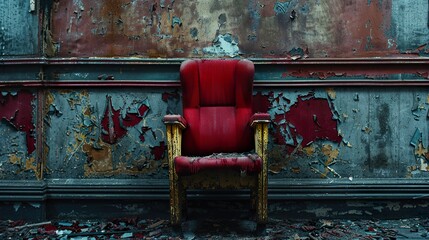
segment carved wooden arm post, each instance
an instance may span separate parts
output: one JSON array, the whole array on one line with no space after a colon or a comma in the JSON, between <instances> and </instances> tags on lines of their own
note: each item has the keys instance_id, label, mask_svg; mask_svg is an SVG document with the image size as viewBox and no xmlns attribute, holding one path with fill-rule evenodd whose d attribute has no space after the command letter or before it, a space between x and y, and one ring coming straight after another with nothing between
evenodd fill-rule
<instances>
[{"instance_id":1,"label":"carved wooden arm post","mask_svg":"<svg viewBox=\"0 0 429 240\"><path fill-rule=\"evenodd\" d=\"M255 150L258 155L262 158L262 169L258 176L258 182L256 188L256 200L257 222L263 224L267 223L267 190L268 180L267 157L268 135L268 126L270 122L270 115L266 113L257 113L253 115L251 121L251 125L254 129L255 146Z\"/></svg>"},{"instance_id":2,"label":"carved wooden arm post","mask_svg":"<svg viewBox=\"0 0 429 240\"><path fill-rule=\"evenodd\" d=\"M185 196L183 186L179 181L178 176L175 169L174 162L175 157L180 156L181 154L182 130L186 128L187 124L184 118L179 115L166 115L163 120L166 125L168 152L169 176L170 202L170 213L171 218L170 220L172 225L176 225L180 224L182 216L182 208Z\"/></svg>"}]
</instances>

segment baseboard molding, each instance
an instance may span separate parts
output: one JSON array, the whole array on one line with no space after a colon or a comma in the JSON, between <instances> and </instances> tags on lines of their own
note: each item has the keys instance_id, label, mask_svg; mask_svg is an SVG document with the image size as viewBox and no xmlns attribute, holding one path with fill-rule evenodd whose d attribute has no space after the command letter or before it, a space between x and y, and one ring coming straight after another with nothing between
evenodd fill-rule
<instances>
[{"instance_id":1,"label":"baseboard molding","mask_svg":"<svg viewBox=\"0 0 429 240\"><path fill-rule=\"evenodd\" d=\"M24 219L28 221L43 221L47 219L105 219L132 216L147 218L159 218L168 219L169 213L169 189L168 179L51 179L42 181L30 181L24 180L18 181L4 180L0 182L0 219ZM381 218L415 217L426 216L429 194L429 179L389 179L358 179L351 181L347 179L270 179L268 191L269 207L269 216L279 218ZM206 191L194 190L188 192L190 213L205 217L211 210L217 213L221 210L246 209L249 203L249 191ZM215 201L205 201L209 199Z\"/></svg>"},{"instance_id":2,"label":"baseboard molding","mask_svg":"<svg viewBox=\"0 0 429 240\"><path fill-rule=\"evenodd\" d=\"M53 179L42 181L34 181L22 180L18 181L6 180L0 181L0 201L24 201L28 202L65 199L71 200L76 199L104 199L153 200L167 200L169 196L168 180L164 179ZM268 196L269 200L310 200L314 199L337 200L366 199L391 200L400 199L429 199L429 179L356 179L352 180L346 179L269 179ZM208 198L242 199L247 197L247 191L218 192L193 190L189 192L189 199Z\"/></svg>"}]
</instances>

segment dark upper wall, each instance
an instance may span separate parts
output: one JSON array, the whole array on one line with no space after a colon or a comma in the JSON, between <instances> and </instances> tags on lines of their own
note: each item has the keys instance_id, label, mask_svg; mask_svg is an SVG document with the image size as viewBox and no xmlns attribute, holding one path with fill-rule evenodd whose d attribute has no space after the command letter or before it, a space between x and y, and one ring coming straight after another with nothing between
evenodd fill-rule
<instances>
[{"instance_id":1,"label":"dark upper wall","mask_svg":"<svg viewBox=\"0 0 429 240\"><path fill-rule=\"evenodd\" d=\"M216 0L212 1L182 0L114 0L92 1L87 0L65 1L54 0L52 7L52 21L51 28L53 36L52 43L57 51L55 56L64 57L109 57L116 56L127 57L131 56L152 57L197 57L230 56L282 58L298 56L316 58L332 57L338 58L398 56L407 53L415 53L426 54L426 46L428 39L428 2L424 0L401 1L397 0L332 0L328 1L288 0L271 1L241 0Z\"/></svg>"}]
</instances>

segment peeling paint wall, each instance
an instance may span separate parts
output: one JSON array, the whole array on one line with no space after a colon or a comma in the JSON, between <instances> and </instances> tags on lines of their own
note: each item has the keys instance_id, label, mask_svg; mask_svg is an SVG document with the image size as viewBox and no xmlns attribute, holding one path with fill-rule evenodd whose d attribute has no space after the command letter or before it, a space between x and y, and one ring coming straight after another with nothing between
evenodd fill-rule
<instances>
[{"instance_id":1,"label":"peeling paint wall","mask_svg":"<svg viewBox=\"0 0 429 240\"><path fill-rule=\"evenodd\" d=\"M270 127L269 168L271 178L347 178L351 180L359 178L412 178L428 177L428 126L429 92L419 89L411 89L403 90L399 88L371 89L332 88L322 89L294 88L286 90L267 90L255 92L255 109L269 112L273 121ZM166 160L165 128L160 120L166 113L181 113L180 92L175 91L163 92L159 90L141 91L130 89L126 91L111 90L107 93L96 89L74 91L58 90L49 91L46 105L50 108L45 117L48 157L44 176L57 179L66 176L72 178L102 178L106 177L135 178L163 178L167 177Z\"/></svg>"},{"instance_id":2,"label":"peeling paint wall","mask_svg":"<svg viewBox=\"0 0 429 240\"><path fill-rule=\"evenodd\" d=\"M337 88L330 88L325 90L301 89L288 92L276 91L258 92L256 95L271 103L267 110L271 113L273 121L271 132L272 137L269 169L273 177L298 177L347 178L351 181L355 178L395 178L428 177L428 117L429 104L427 100L428 92L422 89L409 89L405 91L398 88L378 89L363 89Z\"/></svg>"},{"instance_id":3,"label":"peeling paint wall","mask_svg":"<svg viewBox=\"0 0 429 240\"><path fill-rule=\"evenodd\" d=\"M417 53L422 56L427 56L428 52L427 46L428 42L429 27L428 26L429 22L428 17L428 1L417 0L403 1L395 0L397 1L392 1L392 26L395 26L390 30L392 37L389 44L393 47L396 43L398 49L402 52L408 52Z\"/></svg>"},{"instance_id":4,"label":"peeling paint wall","mask_svg":"<svg viewBox=\"0 0 429 240\"><path fill-rule=\"evenodd\" d=\"M31 56L38 55L39 51L39 19L37 11L30 12L30 2L26 0L7 0L0 2L0 58L8 56Z\"/></svg>"},{"instance_id":5,"label":"peeling paint wall","mask_svg":"<svg viewBox=\"0 0 429 240\"><path fill-rule=\"evenodd\" d=\"M428 10L427 1L421 0L404 1L396 0L368 1L337 0L327 1L291 0L239 1L226 0L218 1L204 1L162 0L152 1L134 0L130 1L120 0L90 1L56 1L52 5L52 22L53 44L56 50L56 56L65 57L109 57L113 56L162 57L217 57L222 56L312 58L336 57L347 58L354 57L397 56L407 54L426 54Z\"/></svg>"},{"instance_id":6,"label":"peeling paint wall","mask_svg":"<svg viewBox=\"0 0 429 240\"><path fill-rule=\"evenodd\" d=\"M262 58L268 61L256 65L255 80L266 87L255 88L254 109L271 113L269 170L272 178L357 178L427 178L429 170L429 93L422 87L290 87L270 87L270 83L282 82L371 81L415 81L424 84L429 78L427 64L404 65L399 60L382 67L363 63L379 58L424 59L428 53L428 2L424 0L396 0L360 1L345 0L319 1L292 0L240 1L229 0L203 1L164 0L38 1L36 11L29 12L29 1L6 0L0 3L0 81L2 85L0 100L0 133L5 147L0 148L0 179L40 179L42 173L45 178L161 178L167 177L165 127L160 120L166 113L181 113L181 91L176 87L123 88L120 83L179 81L179 66L165 68L158 58L229 57ZM360 63L353 68L340 62L358 58ZM327 58L339 59L332 67L323 63ZM118 64L106 57L116 57L124 64ZM290 60L287 65L275 60L279 58ZM143 62L130 64L126 61L138 59ZM3 64L5 58L17 61ZM37 89L32 89L32 83L40 83ZM54 84L75 85L61 88ZM25 81L31 83L26 87L20 86ZM115 87L105 87L111 82ZM103 58L105 63L96 63ZM22 57L41 57L28 59Z\"/></svg>"},{"instance_id":7,"label":"peeling paint wall","mask_svg":"<svg viewBox=\"0 0 429 240\"><path fill-rule=\"evenodd\" d=\"M0 133L2 145L0 149L0 179L34 179L38 177L40 173L39 166L37 159L37 155L35 151L36 145L36 139L35 118L36 114L35 105L36 98L34 93L23 90L18 91L2 91L0 95Z\"/></svg>"},{"instance_id":8,"label":"peeling paint wall","mask_svg":"<svg viewBox=\"0 0 429 240\"><path fill-rule=\"evenodd\" d=\"M47 145L49 152L48 159L59 159L55 161L49 161L47 165L47 176L51 178L60 178L65 175L71 178L132 177L144 176L165 178L168 174L165 170L166 162L165 126L160 120L166 113L171 97L176 102L174 93L155 91L140 91L129 88L126 92L115 90L108 93L93 89L77 91L67 91L61 90L48 92L52 97L50 104L51 108L58 109L52 114L48 113L49 123L46 133L49 139L56 139L60 141L48 141ZM168 111L178 111L179 109L170 110Z\"/></svg>"},{"instance_id":9,"label":"peeling paint wall","mask_svg":"<svg viewBox=\"0 0 429 240\"><path fill-rule=\"evenodd\" d=\"M340 0L330 1L287 0L241 1L224 0L220 1L202 1L164 0L148 1L140 0L66 1L52 0L39 2L35 11L30 11L30 1L21 0L17 1L7 0L0 4L0 55L4 57L44 55L62 57L169 57L228 57L232 56L281 58L288 57L293 59L335 57L345 58L358 57L413 56L427 56L428 12L428 2L424 0L401 1L397 0L367 1Z\"/></svg>"}]
</instances>

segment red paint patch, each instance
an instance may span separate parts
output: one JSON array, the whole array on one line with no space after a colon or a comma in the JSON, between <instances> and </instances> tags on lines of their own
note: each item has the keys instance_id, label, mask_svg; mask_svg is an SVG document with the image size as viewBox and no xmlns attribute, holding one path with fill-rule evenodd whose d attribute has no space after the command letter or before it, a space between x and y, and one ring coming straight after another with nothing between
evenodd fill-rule
<instances>
[{"instance_id":1,"label":"red paint patch","mask_svg":"<svg viewBox=\"0 0 429 240\"><path fill-rule=\"evenodd\" d=\"M286 141L284 136L283 134L283 130L287 128L287 123L285 120L285 114L276 114L274 118L274 121L276 130L274 133L274 143L280 145L286 145Z\"/></svg>"},{"instance_id":2,"label":"red paint patch","mask_svg":"<svg viewBox=\"0 0 429 240\"><path fill-rule=\"evenodd\" d=\"M424 79L429 79L429 72L418 72L417 74L421 77L426 78Z\"/></svg>"},{"instance_id":3,"label":"red paint patch","mask_svg":"<svg viewBox=\"0 0 429 240\"><path fill-rule=\"evenodd\" d=\"M166 149L167 149L167 146L166 146L164 141L161 141L160 144L160 146L151 147L151 153L154 157L155 160L160 160L164 158Z\"/></svg>"},{"instance_id":4,"label":"red paint patch","mask_svg":"<svg viewBox=\"0 0 429 240\"><path fill-rule=\"evenodd\" d=\"M293 77L304 78L317 78L323 80L330 78L335 77L345 76L346 74L343 72L338 72L338 73L330 71L325 71L311 72L303 70L299 69L301 70L291 72L289 75ZM288 76L287 75L285 72L281 75L284 77Z\"/></svg>"},{"instance_id":5,"label":"red paint patch","mask_svg":"<svg viewBox=\"0 0 429 240\"><path fill-rule=\"evenodd\" d=\"M342 137L338 135L337 126L337 121L334 120L332 112L326 99L316 98L312 97L308 99L303 100L303 97L298 97L298 102L291 106L289 111L282 115L275 115L276 128L275 143L282 144L286 144L285 136L285 130L289 125L290 133L290 137L293 141L292 145L296 146L299 144L298 137L302 138L301 146L306 146L319 139L323 139L335 142L341 142Z\"/></svg>"},{"instance_id":6,"label":"red paint patch","mask_svg":"<svg viewBox=\"0 0 429 240\"><path fill-rule=\"evenodd\" d=\"M123 126L126 127L132 127L138 124L142 119L145 115L149 108L147 105L143 104L139 107L138 111L138 115L137 113L127 113L125 117L125 118L122 119Z\"/></svg>"},{"instance_id":7,"label":"red paint patch","mask_svg":"<svg viewBox=\"0 0 429 240\"><path fill-rule=\"evenodd\" d=\"M174 92L168 93L169 92L164 92L162 95L162 101L167 102L169 101L167 100L173 100L178 101L180 100L180 96L178 92Z\"/></svg>"},{"instance_id":8,"label":"red paint patch","mask_svg":"<svg viewBox=\"0 0 429 240\"><path fill-rule=\"evenodd\" d=\"M267 113L271 106L270 100L269 102L270 96L272 99L273 95L273 92L268 93L270 94L264 95L260 92L257 92L257 94L253 96L252 105L253 110L254 112L258 112Z\"/></svg>"},{"instance_id":9,"label":"red paint patch","mask_svg":"<svg viewBox=\"0 0 429 240\"><path fill-rule=\"evenodd\" d=\"M47 225L43 225L43 227L45 231L50 232L58 230L58 229L55 225L49 224L45 224Z\"/></svg>"},{"instance_id":10,"label":"red paint patch","mask_svg":"<svg viewBox=\"0 0 429 240\"><path fill-rule=\"evenodd\" d=\"M139 107L138 113L139 111L139 117L144 117L147 112L149 109L149 107L147 105L143 104Z\"/></svg>"},{"instance_id":11,"label":"red paint patch","mask_svg":"<svg viewBox=\"0 0 429 240\"><path fill-rule=\"evenodd\" d=\"M145 142L145 138L144 135L145 135L147 131L151 130L152 129L146 126L143 126L142 128L142 132L139 137L142 142Z\"/></svg>"},{"instance_id":12,"label":"red paint patch","mask_svg":"<svg viewBox=\"0 0 429 240\"><path fill-rule=\"evenodd\" d=\"M6 96L0 95L0 118L4 119L11 124L14 128L18 130L26 133L27 152L30 154L35 150L35 142L34 131L35 127L33 123L33 111L32 102L35 98L33 94L29 92L24 91L20 91L14 96L7 94Z\"/></svg>"},{"instance_id":13,"label":"red paint patch","mask_svg":"<svg viewBox=\"0 0 429 240\"><path fill-rule=\"evenodd\" d=\"M101 123L103 130L102 136L102 140L107 143L112 144L117 143L120 139L126 135L127 131L126 127L132 127L136 125L141 122L145 113L149 110L149 107L143 104L139 108L139 113L126 113L125 118L121 118L121 114L120 110L115 110L112 105L111 97L108 96L107 99L108 103Z\"/></svg>"},{"instance_id":14,"label":"red paint patch","mask_svg":"<svg viewBox=\"0 0 429 240\"><path fill-rule=\"evenodd\" d=\"M112 104L111 97L107 97L108 104L106 108L104 116L101 122L104 131L102 135L102 140L107 143L111 144L115 143L127 133L127 131L125 128L121 127L120 119L121 113L120 115L120 110L114 110Z\"/></svg>"},{"instance_id":15,"label":"red paint patch","mask_svg":"<svg viewBox=\"0 0 429 240\"><path fill-rule=\"evenodd\" d=\"M124 127L131 127L136 125L143 119L137 115L139 114L131 113L127 113L125 117L125 118L122 119L122 123Z\"/></svg>"}]
</instances>

